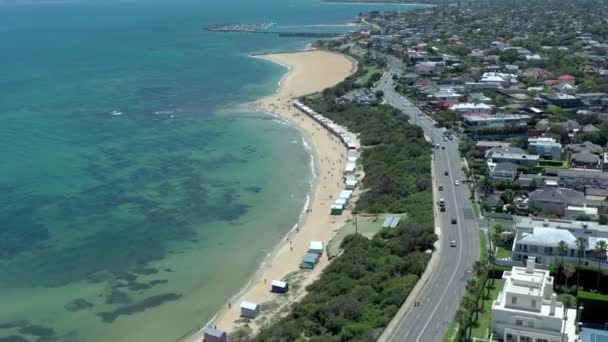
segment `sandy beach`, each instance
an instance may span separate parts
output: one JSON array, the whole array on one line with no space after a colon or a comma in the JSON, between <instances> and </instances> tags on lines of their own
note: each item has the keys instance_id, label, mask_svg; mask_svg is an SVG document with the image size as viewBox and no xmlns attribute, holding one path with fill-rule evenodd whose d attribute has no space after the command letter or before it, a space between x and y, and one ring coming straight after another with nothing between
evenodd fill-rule
<instances>
[{"instance_id":1,"label":"sandy beach","mask_svg":"<svg viewBox=\"0 0 608 342\"><path fill-rule=\"evenodd\" d=\"M305 287L317 278L328 263L326 252L314 270L299 270L301 259L308 249L310 241L315 240L323 241L325 247L338 230L352 216L350 210L345 210L341 216L330 216L330 206L343 188L342 171L346 163L346 147L323 127L294 107L291 102L297 97L319 91L337 84L355 71L356 65L349 59L343 55L322 51L308 51L294 53L256 56L285 66L290 70L282 79L278 91L274 95L261 99L254 104L256 110L267 112L290 121L300 128L314 151L317 176L310 200L309 209L296 230L292 231L274 250L243 292L231 299L218 313L210 325L227 332L233 331L243 324L248 324L254 332L269 321L286 313L286 306L300 299L305 293ZM240 319L240 301L250 301L262 305L262 314L253 321ZM270 292L272 280L287 279L290 283L289 295L278 295ZM188 340L202 341L202 330ZM358 171L358 177L362 177L362 171ZM358 195L358 191L354 192L354 200Z\"/></svg>"}]
</instances>

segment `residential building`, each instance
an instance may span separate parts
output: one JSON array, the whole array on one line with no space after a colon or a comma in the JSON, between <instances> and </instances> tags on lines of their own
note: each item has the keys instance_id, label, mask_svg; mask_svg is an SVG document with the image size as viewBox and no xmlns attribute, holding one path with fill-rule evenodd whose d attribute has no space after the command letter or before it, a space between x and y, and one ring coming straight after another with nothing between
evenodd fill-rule
<instances>
[{"instance_id":1,"label":"residential building","mask_svg":"<svg viewBox=\"0 0 608 342\"><path fill-rule=\"evenodd\" d=\"M513 163L517 165L521 165L530 167L537 166L539 159L539 155L532 155L527 153L523 150L519 148L513 147L507 148L492 148L486 152L485 157L488 163L498 163L509 162Z\"/></svg>"},{"instance_id":2,"label":"residential building","mask_svg":"<svg viewBox=\"0 0 608 342\"><path fill-rule=\"evenodd\" d=\"M510 146L510 142L498 141L494 141L480 140L476 142L475 151L477 155L483 156L489 150L493 148L506 148Z\"/></svg>"},{"instance_id":3,"label":"residential building","mask_svg":"<svg viewBox=\"0 0 608 342\"><path fill-rule=\"evenodd\" d=\"M498 181L503 180L508 181L512 181L516 179L518 172L517 168L519 167L515 164L510 162L504 162L495 164L494 163L488 164L489 169L489 173L493 180Z\"/></svg>"},{"instance_id":4,"label":"residential building","mask_svg":"<svg viewBox=\"0 0 608 342\"><path fill-rule=\"evenodd\" d=\"M583 151L576 153L572 153L570 160L570 164L574 167L579 168L583 168L600 169L600 156L584 149Z\"/></svg>"},{"instance_id":5,"label":"residential building","mask_svg":"<svg viewBox=\"0 0 608 342\"><path fill-rule=\"evenodd\" d=\"M608 173L595 170L586 170L564 169L548 169L544 172L549 176L556 176L558 180L558 185L562 187L582 190L588 186L594 188L608 189Z\"/></svg>"},{"instance_id":6,"label":"residential building","mask_svg":"<svg viewBox=\"0 0 608 342\"><path fill-rule=\"evenodd\" d=\"M469 127L490 127L499 128L506 127L525 126L530 118L530 115L520 114L464 114L462 116L462 120L465 125Z\"/></svg>"},{"instance_id":7,"label":"residential building","mask_svg":"<svg viewBox=\"0 0 608 342\"><path fill-rule=\"evenodd\" d=\"M562 146L554 138L546 137L540 137L536 138L528 138L528 151L531 153L537 154L542 157L555 159L557 160L561 158L561 152Z\"/></svg>"},{"instance_id":8,"label":"residential building","mask_svg":"<svg viewBox=\"0 0 608 342\"><path fill-rule=\"evenodd\" d=\"M445 69L445 63L443 62L436 62L426 61L424 62L419 62L415 67L415 72L420 75L438 75L442 73Z\"/></svg>"},{"instance_id":9,"label":"residential building","mask_svg":"<svg viewBox=\"0 0 608 342\"><path fill-rule=\"evenodd\" d=\"M577 342L576 331L576 310L565 307L563 303L557 301L557 297L553 292L554 280L549 271L536 269L534 257L527 260L526 267L513 267L511 271L503 272L504 285L496 300L492 303L491 328L498 338L506 342Z\"/></svg>"},{"instance_id":10,"label":"residential building","mask_svg":"<svg viewBox=\"0 0 608 342\"><path fill-rule=\"evenodd\" d=\"M558 93L553 94L541 94L550 104L564 108L571 108L580 107L582 104L581 99L574 95L568 94Z\"/></svg>"},{"instance_id":11,"label":"residential building","mask_svg":"<svg viewBox=\"0 0 608 342\"><path fill-rule=\"evenodd\" d=\"M571 144L567 146L568 150L574 153L579 153L585 151L596 154L601 154L603 150L603 149L600 145L594 144L588 141L585 141L585 142L577 144Z\"/></svg>"},{"instance_id":12,"label":"residential building","mask_svg":"<svg viewBox=\"0 0 608 342\"><path fill-rule=\"evenodd\" d=\"M608 226L593 222L559 219L545 219L532 217L514 216L514 228L516 232L512 248L512 260L522 262L531 257L535 257L537 263L546 266L563 260L558 248L560 241L564 241L568 246L568 250L563 256L564 262L577 263L580 255L583 265L597 264L597 256L594 250L598 242L603 240L608 242ZM580 237L584 238L586 242L584 251L579 251L576 241ZM608 268L607 262L601 262L601 267ZM606 261L606 255L602 258Z\"/></svg>"},{"instance_id":13,"label":"residential building","mask_svg":"<svg viewBox=\"0 0 608 342\"><path fill-rule=\"evenodd\" d=\"M571 189L546 186L532 191L529 195L529 202L531 207L539 209L545 214L563 216L565 216L566 208L570 206L582 206L585 202L585 198L584 193Z\"/></svg>"},{"instance_id":14,"label":"residential building","mask_svg":"<svg viewBox=\"0 0 608 342\"><path fill-rule=\"evenodd\" d=\"M493 108L492 106L484 103L459 103L450 107L450 110L454 111L461 114L486 113L492 112Z\"/></svg>"}]
</instances>

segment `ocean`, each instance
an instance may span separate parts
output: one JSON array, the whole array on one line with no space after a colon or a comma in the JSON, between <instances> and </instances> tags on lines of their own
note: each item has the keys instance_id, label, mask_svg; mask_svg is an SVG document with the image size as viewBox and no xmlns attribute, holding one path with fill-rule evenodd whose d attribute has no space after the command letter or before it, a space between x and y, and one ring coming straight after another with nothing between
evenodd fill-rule
<instances>
[{"instance_id":1,"label":"ocean","mask_svg":"<svg viewBox=\"0 0 608 342\"><path fill-rule=\"evenodd\" d=\"M354 4L321 4L315 0L230 0L31 1L0 4L0 321L0 341L174 341L208 321L226 300L241 289L276 243L296 224L314 180L310 151L297 128L266 114L252 112L246 104L273 92L286 69L269 62L248 57L255 53L302 49L313 40L241 33L214 33L201 30L205 26L224 23L276 22L278 29L341 30L345 28L311 28L304 25L342 23L362 11L393 9L397 6ZM404 11L414 6L398 6Z\"/></svg>"}]
</instances>

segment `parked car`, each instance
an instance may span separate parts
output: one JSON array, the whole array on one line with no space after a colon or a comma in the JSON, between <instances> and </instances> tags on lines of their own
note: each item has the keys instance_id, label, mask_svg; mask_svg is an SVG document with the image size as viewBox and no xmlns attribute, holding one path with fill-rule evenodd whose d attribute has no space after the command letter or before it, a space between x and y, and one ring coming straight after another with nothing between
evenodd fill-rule
<instances>
[{"instance_id":1,"label":"parked car","mask_svg":"<svg viewBox=\"0 0 608 342\"><path fill-rule=\"evenodd\" d=\"M456 186L460 185L460 183L457 179L454 183Z\"/></svg>"},{"instance_id":2,"label":"parked car","mask_svg":"<svg viewBox=\"0 0 608 342\"><path fill-rule=\"evenodd\" d=\"M456 218L452 218L451 221L452 224L457 224L457 222Z\"/></svg>"},{"instance_id":3,"label":"parked car","mask_svg":"<svg viewBox=\"0 0 608 342\"><path fill-rule=\"evenodd\" d=\"M450 244L451 247L456 247L456 241L454 240L452 240Z\"/></svg>"}]
</instances>

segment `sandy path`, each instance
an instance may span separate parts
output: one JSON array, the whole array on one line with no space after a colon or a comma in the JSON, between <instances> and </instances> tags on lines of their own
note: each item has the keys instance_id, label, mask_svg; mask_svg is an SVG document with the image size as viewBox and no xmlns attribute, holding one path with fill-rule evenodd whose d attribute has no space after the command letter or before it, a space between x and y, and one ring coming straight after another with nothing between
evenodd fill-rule
<instances>
[{"instance_id":1,"label":"sandy path","mask_svg":"<svg viewBox=\"0 0 608 342\"><path fill-rule=\"evenodd\" d=\"M317 180L309 206L311 210L297 229L278 245L264 267L256 275L247 289L239 296L234 298L220 311L211 325L228 332L232 331L245 322L240 319L240 303L244 300L262 304L264 308L262 315L251 322L247 322L255 332L270 319L277 316L286 305L301 298L305 293L304 288L319 276L324 267L329 263L325 253L314 271L299 271L302 256L306 253L311 240L322 240L325 248L338 229L351 217L350 211L346 211L340 216L330 216L330 206L343 188L342 173L346 159L346 149L337 138L316 122L292 106L293 98L325 89L338 83L351 74L355 67L352 61L342 55L321 51L309 51L296 53L264 55L259 57L287 66L290 71L283 79L277 93L255 103L256 108L287 119L296 124L304 133L316 156ZM298 289L291 288L289 296L279 296L270 292L271 280L279 280L291 273L297 281ZM203 339L200 331L189 339L199 341Z\"/></svg>"}]
</instances>

